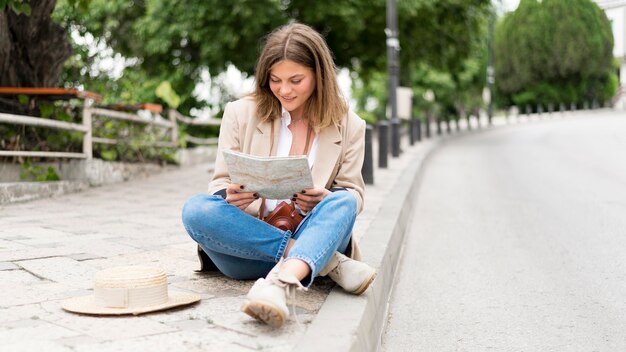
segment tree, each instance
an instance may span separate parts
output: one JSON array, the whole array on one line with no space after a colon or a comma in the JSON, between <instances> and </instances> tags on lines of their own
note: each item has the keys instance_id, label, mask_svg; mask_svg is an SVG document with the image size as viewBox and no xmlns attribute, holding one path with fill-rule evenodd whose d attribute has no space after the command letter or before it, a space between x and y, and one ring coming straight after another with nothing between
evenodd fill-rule
<instances>
[{"instance_id":1,"label":"tree","mask_svg":"<svg viewBox=\"0 0 626 352\"><path fill-rule=\"evenodd\" d=\"M596 4L589 0L522 0L517 10L507 15L496 27L494 45L496 84L504 98L502 102L506 104L513 103L519 105L532 104L565 103L597 100L601 102L605 101L614 93L615 85L612 63L613 38L609 22L605 14Z\"/></svg>"},{"instance_id":2,"label":"tree","mask_svg":"<svg viewBox=\"0 0 626 352\"><path fill-rule=\"evenodd\" d=\"M56 0L30 0L24 3L12 0L11 7L4 3L3 9L0 13L0 86L29 86L33 87L50 86L56 86L63 69L63 64L72 53L70 44L63 28L59 25L53 22L50 16L56 4Z\"/></svg>"}]
</instances>

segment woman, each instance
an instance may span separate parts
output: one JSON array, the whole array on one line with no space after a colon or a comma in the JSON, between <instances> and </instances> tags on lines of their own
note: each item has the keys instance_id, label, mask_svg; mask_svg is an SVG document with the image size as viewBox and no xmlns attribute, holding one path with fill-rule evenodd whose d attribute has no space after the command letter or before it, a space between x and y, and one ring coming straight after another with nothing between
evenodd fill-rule
<instances>
[{"instance_id":1,"label":"woman","mask_svg":"<svg viewBox=\"0 0 626 352\"><path fill-rule=\"evenodd\" d=\"M365 291L376 275L376 270L359 261L360 255L356 242L351 240L353 223L363 206L364 183L361 174L364 151L365 122L350 111L340 94L331 53L323 38L314 30L306 25L294 23L279 28L269 35L257 63L255 92L249 96L226 105L220 131L218 151L213 178L209 185L209 193L193 196L183 207L183 222L187 231L222 273L234 279L258 279L249 292L241 310L252 317L275 327L281 326L287 318L286 291L307 288L316 276L327 275L348 292L359 294ZM287 202L293 202L305 217L294 233L277 228L257 218L263 201L264 218L283 200L263 200L255 193L242 191L245 185L232 183L221 152L224 148L261 156L307 155L315 186L293 195Z\"/></svg>"}]
</instances>

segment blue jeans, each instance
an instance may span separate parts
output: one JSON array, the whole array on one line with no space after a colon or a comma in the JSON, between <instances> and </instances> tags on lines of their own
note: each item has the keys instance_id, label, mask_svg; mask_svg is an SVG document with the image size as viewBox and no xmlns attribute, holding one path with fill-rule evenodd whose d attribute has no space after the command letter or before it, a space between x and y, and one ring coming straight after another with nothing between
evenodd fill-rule
<instances>
[{"instance_id":1,"label":"blue jeans","mask_svg":"<svg viewBox=\"0 0 626 352\"><path fill-rule=\"evenodd\" d=\"M294 233L281 230L260 220L229 204L219 195L198 194L192 197L184 205L182 213L184 227L193 240L196 241L223 274L234 279L254 279L265 276L283 256L290 238L297 240L289 252L287 258L297 258L307 263L311 270L311 275L303 280L303 284L308 287L316 276L330 260L335 251L345 252L350 241L352 229L357 215L357 200L347 191L336 191L325 197L303 220Z\"/></svg>"}]
</instances>

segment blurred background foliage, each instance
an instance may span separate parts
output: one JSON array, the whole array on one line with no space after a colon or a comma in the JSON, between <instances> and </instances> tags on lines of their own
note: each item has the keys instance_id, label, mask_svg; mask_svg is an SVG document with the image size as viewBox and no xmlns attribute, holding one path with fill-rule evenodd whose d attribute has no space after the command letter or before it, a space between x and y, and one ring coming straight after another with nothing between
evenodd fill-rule
<instances>
[{"instance_id":1,"label":"blurred background foliage","mask_svg":"<svg viewBox=\"0 0 626 352\"><path fill-rule=\"evenodd\" d=\"M582 106L585 101L589 103L595 101L601 104L609 100L616 91L618 83L613 60L613 38L610 24L603 10L590 0L522 0L517 10L506 15L497 25L494 40L496 85L499 91L498 102L502 106L513 105L524 106L529 103L534 109L539 104L543 105L564 103L568 106L572 103Z\"/></svg>"}]
</instances>

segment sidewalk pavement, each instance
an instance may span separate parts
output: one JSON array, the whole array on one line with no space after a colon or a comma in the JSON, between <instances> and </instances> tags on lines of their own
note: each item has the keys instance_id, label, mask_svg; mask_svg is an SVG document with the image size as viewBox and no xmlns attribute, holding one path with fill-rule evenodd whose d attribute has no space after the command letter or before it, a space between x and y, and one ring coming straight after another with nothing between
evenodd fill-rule
<instances>
[{"instance_id":1,"label":"sidewalk pavement","mask_svg":"<svg viewBox=\"0 0 626 352\"><path fill-rule=\"evenodd\" d=\"M211 173L211 165L203 165L169 172L121 184L90 189L84 192L0 207L0 344L2 351L125 351L129 350L172 351L290 351L294 350L363 351L375 349L386 318L387 304L405 229L408 225L421 164L427 156L447 137L427 140L410 147L404 137L400 158L390 158L388 169L375 169L375 185L367 185L364 211L357 219L354 230L364 252L364 260L379 269L379 276L363 296L347 295L328 278L318 278L308 292L298 292L296 309L300 324L292 316L283 328L275 330L255 321L240 311L240 306L253 281L231 280L218 273L196 273L199 266L195 253L195 244L187 235L181 223L181 209L186 199L197 193L205 192ZM114 266L136 264L160 266L168 273L169 289L198 293L202 298L201 302L192 306L138 316L100 317L72 314L61 309L62 299L92 294L94 274L99 270Z\"/></svg>"}]
</instances>

